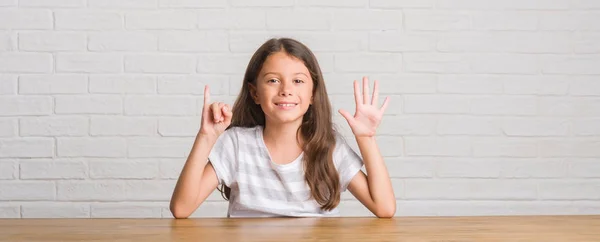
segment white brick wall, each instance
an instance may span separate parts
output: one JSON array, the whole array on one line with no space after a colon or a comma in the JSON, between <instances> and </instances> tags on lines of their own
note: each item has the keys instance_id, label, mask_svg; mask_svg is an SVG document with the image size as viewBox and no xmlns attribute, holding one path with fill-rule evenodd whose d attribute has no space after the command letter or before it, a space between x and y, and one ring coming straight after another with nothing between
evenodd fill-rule
<instances>
[{"instance_id":1,"label":"white brick wall","mask_svg":"<svg viewBox=\"0 0 600 242\"><path fill-rule=\"evenodd\" d=\"M337 108L354 109L352 83L364 74L381 81L381 96L390 96L392 102L380 127L378 141L390 173L398 203L397 216L498 215L521 214L600 214L600 17L600 2L591 0L532 0L510 1L484 0L231 0L0 0L0 218L73 217L172 217L168 209L168 200L197 132L204 84L210 84L214 100L233 102L249 59L258 46L270 37L290 36L301 40L315 51L322 68L340 129L357 149L345 120L337 114ZM197 217L225 217L228 204L215 192L192 216ZM343 216L372 216L367 209L346 192L340 206Z\"/></svg>"}]
</instances>

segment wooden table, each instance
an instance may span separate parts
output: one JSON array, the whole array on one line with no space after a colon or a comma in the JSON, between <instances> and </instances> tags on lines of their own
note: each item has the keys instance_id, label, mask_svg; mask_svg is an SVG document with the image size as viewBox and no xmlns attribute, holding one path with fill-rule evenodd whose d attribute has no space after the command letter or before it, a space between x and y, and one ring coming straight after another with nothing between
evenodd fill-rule
<instances>
[{"instance_id":1,"label":"wooden table","mask_svg":"<svg viewBox=\"0 0 600 242\"><path fill-rule=\"evenodd\" d=\"M586 241L600 241L600 216L496 216L494 217L398 217L391 219L363 218L297 218L215 219L78 219L0 219L0 241L145 241L149 242L160 241L314 241L419 241L435 242L500 241L559 241L563 242Z\"/></svg>"}]
</instances>

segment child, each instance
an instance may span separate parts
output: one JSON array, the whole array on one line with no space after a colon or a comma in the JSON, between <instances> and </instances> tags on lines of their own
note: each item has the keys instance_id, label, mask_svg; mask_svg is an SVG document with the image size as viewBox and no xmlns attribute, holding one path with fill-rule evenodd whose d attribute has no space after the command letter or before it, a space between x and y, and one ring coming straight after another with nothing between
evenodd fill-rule
<instances>
[{"instance_id":1,"label":"child","mask_svg":"<svg viewBox=\"0 0 600 242\"><path fill-rule=\"evenodd\" d=\"M220 184L222 193L229 202L228 217L268 217L277 216L296 217L339 216L338 206L341 192L348 190L377 217L393 217L396 209L396 201L388 172L377 145L374 136L388 103L388 98L378 108L378 84L375 80L372 100L369 100L369 86L367 78L363 78L363 91L361 95L358 82L354 81L354 93L357 111L352 115L343 109L338 111L347 120L357 141L362 157L358 156L333 128L331 108L320 67L313 53L303 44L291 38L269 39L253 55L246 70L241 91L232 109L229 105L220 102L210 103L209 86L205 86L201 126L171 198L170 209L175 218L187 218ZM360 170L363 164L363 158L368 177Z\"/></svg>"}]
</instances>

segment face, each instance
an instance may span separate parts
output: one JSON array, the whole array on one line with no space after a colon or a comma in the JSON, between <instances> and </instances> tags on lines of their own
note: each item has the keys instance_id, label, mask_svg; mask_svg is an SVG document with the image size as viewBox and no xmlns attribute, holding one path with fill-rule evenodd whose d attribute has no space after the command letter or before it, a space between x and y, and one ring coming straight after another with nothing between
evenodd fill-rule
<instances>
[{"instance_id":1,"label":"face","mask_svg":"<svg viewBox=\"0 0 600 242\"><path fill-rule=\"evenodd\" d=\"M283 52L277 52L269 56L266 60L256 80L256 86L251 85L251 94L256 104L260 105L264 113L267 122L285 123L296 122L301 123L303 115L305 114L312 102L313 81L307 68L302 61Z\"/></svg>"}]
</instances>

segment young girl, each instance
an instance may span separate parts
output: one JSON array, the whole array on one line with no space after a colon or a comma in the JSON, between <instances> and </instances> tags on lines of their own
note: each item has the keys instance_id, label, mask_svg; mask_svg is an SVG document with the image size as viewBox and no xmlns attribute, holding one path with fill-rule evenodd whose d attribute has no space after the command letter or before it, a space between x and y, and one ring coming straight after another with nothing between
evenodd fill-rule
<instances>
[{"instance_id":1,"label":"young girl","mask_svg":"<svg viewBox=\"0 0 600 242\"><path fill-rule=\"evenodd\" d=\"M190 154L184 166L171 198L170 209L175 218L188 218L218 186L222 186L221 192L229 202L228 217L265 217L278 216L297 217L320 216L339 216L338 206L341 192L348 190L377 217L391 217L395 214L396 202L389 175L375 140L376 129L388 104L388 97L379 108L378 101L378 84L375 80L372 99L370 101L368 79L363 77L363 91L361 95L358 82L354 82L356 109L354 116L344 110L338 110L350 126L358 144L362 158L354 152L333 127L331 107L320 68L314 55L304 44L292 39L269 39L253 55L246 70L241 91L232 109L226 104L218 102L210 103L209 87L205 86L201 125ZM363 160L368 176L361 171Z\"/></svg>"}]
</instances>

